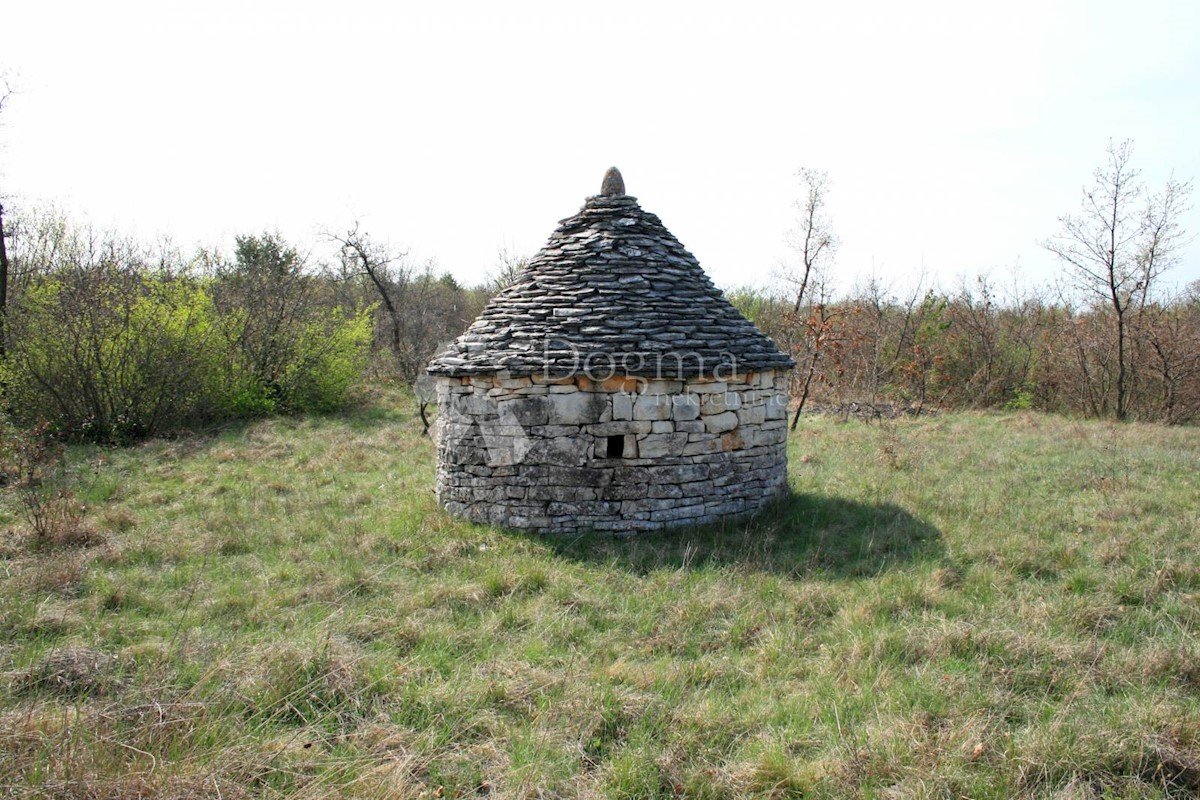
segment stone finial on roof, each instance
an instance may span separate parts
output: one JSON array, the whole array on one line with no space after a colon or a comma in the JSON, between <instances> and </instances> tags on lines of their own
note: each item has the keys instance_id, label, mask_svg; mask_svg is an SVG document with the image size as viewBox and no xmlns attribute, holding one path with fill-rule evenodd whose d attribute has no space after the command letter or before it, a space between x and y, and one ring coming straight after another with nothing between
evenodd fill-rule
<instances>
[{"instance_id":1,"label":"stone finial on roof","mask_svg":"<svg viewBox=\"0 0 1200 800\"><path fill-rule=\"evenodd\" d=\"M600 194L606 196L618 196L625 195L626 193L622 175L616 167L610 167L606 172L604 176L601 189Z\"/></svg>"}]
</instances>

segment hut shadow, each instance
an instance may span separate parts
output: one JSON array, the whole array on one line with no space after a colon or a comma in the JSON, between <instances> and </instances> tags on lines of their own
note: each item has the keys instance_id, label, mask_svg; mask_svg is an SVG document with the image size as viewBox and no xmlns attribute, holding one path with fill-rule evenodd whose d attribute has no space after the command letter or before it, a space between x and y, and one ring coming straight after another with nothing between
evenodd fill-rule
<instances>
[{"instance_id":1,"label":"hut shadow","mask_svg":"<svg viewBox=\"0 0 1200 800\"><path fill-rule=\"evenodd\" d=\"M662 569L691 570L730 567L800 578L812 576L851 578L871 576L912 563L941 563L947 557L941 531L892 503L867 504L841 498L791 492L751 518L714 525L617 536L599 531L570 536L537 537L562 558L614 566L639 575Z\"/></svg>"}]
</instances>

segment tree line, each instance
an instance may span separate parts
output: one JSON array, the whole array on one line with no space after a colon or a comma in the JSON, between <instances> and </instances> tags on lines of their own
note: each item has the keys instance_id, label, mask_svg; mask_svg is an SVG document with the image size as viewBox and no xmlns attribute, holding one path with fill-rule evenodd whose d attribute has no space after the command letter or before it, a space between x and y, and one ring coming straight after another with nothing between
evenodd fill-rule
<instances>
[{"instance_id":1,"label":"tree line","mask_svg":"<svg viewBox=\"0 0 1200 800\"><path fill-rule=\"evenodd\" d=\"M1005 285L983 276L949 290L921 284L898 291L872 277L842 296L834 296L831 277L839 242L829 211L830 179L824 172L804 168L798 174L802 190L791 240L794 258L779 276L777 291L742 290L731 293L739 308L795 357L793 428L806 404L898 404L915 411L932 408L1026 408L1088 416L1184 423L1200 420L1200 280L1180 289L1170 287L1163 277L1177 262L1190 237L1182 225L1192 186L1171 178L1157 191L1147 187L1134 167L1132 142L1109 143L1105 160L1082 193L1079 211L1058 218L1058 232L1040 243L1063 265L1060 279L1047 286Z\"/></svg>"},{"instance_id":2,"label":"tree line","mask_svg":"<svg viewBox=\"0 0 1200 800\"><path fill-rule=\"evenodd\" d=\"M166 242L150 243L76 224L54 210L21 209L0 218L0 380L6 412L20 423L43 423L59 437L120 443L220 421L276 413L322 412L340 408L363 379L414 383L438 346L460 334L493 294L518 277L528 260L502 248L492 278L474 288L373 238L360 224L321 233L309 246L324 247L319 257L272 232L235 237L231 249L201 248L186 253ZM1200 281L1172 292L1162 280L1188 239L1181 225L1191 186L1174 181L1151 193L1131 165L1132 147L1114 143L1076 212L1059 218L1059 233L1042 243L1063 262L1063 279L1052 286L1002 285L984 276L948 290L922 283L899 290L873 277L836 296L831 279L839 244L828 208L830 178L817 170L802 170L792 265L780 274L773 290L739 289L728 293L737 307L797 359L792 388L794 426L804 408L897 405L917 412L934 408L1013 408L1183 424L1200 419Z\"/></svg>"},{"instance_id":3,"label":"tree line","mask_svg":"<svg viewBox=\"0 0 1200 800\"><path fill-rule=\"evenodd\" d=\"M342 234L322 234L335 255L316 260L274 233L237 236L229 252L209 247L186 253L168 243L152 244L74 224L58 212L10 213L5 221L6 244L2 343L5 349L0 373L6 410L18 423L48 423L48 430L62 438L121 443L227 420L276 413L327 412L343 406L362 379L414 381L437 344L457 335L481 309L488 293L460 286L448 273L437 273L431 264L413 265L404 255L376 244L357 225Z\"/></svg>"},{"instance_id":4,"label":"tree line","mask_svg":"<svg viewBox=\"0 0 1200 800\"><path fill-rule=\"evenodd\" d=\"M795 412L814 405L846 411L855 403L867 410L885 403L917 413L934 409L1031 409L1093 417L1129 418L1178 424L1200 420L1200 282L1174 295L1137 306L1126 321L1123 387L1118 391L1121 359L1111 309L1100 303L1076 304L1063 299L1055 289L1032 287L1006 292L985 276L946 291L931 287L896 291L876 279L865 281L844 297L794 306L793 300L759 290L736 290L729 296L742 311L798 360L791 391Z\"/></svg>"}]
</instances>

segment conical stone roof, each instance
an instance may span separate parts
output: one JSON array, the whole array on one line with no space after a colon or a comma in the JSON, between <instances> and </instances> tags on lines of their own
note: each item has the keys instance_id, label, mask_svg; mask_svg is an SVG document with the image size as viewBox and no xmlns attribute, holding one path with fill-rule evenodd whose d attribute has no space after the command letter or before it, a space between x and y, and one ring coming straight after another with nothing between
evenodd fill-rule
<instances>
[{"instance_id":1,"label":"conical stone roof","mask_svg":"<svg viewBox=\"0 0 1200 800\"><path fill-rule=\"evenodd\" d=\"M456 377L507 371L515 376L543 373L553 375L586 374L603 378L613 374L663 378L716 375L794 367L794 362L737 310L712 283L697 261L654 215L640 208L636 198L625 194L620 173L612 168L606 176L601 194L587 199L578 214L561 221L546 245L510 285L495 296L465 333L429 363L428 372Z\"/></svg>"}]
</instances>

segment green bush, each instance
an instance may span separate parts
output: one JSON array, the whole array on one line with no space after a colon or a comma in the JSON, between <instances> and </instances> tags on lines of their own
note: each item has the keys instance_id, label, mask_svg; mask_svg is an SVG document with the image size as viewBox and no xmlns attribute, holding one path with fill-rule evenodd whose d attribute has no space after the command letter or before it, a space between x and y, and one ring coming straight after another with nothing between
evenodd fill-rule
<instances>
[{"instance_id":1,"label":"green bush","mask_svg":"<svg viewBox=\"0 0 1200 800\"><path fill-rule=\"evenodd\" d=\"M327 413L343 406L350 390L366 369L373 332L369 313L364 311L349 317L337 308L309 312L308 320L291 332L290 347L269 372L238 346L245 338L237 319L228 320L224 340L228 349L223 368L218 371L219 380L213 388L213 396L221 416L237 418L257 417L280 413Z\"/></svg>"},{"instance_id":2,"label":"green bush","mask_svg":"<svg viewBox=\"0 0 1200 800\"><path fill-rule=\"evenodd\" d=\"M1032 390L1027 385L1015 391L1011 398L1003 404L1003 408L1010 411L1029 410L1033 408L1034 404L1034 395Z\"/></svg>"},{"instance_id":3,"label":"green bush","mask_svg":"<svg viewBox=\"0 0 1200 800\"><path fill-rule=\"evenodd\" d=\"M286 366L280 388L284 409L296 412L330 412L344 405L349 390L365 369L373 334L372 320L366 311L347 318L338 308L324 313L305 326L298 339L294 359Z\"/></svg>"},{"instance_id":4,"label":"green bush","mask_svg":"<svg viewBox=\"0 0 1200 800\"><path fill-rule=\"evenodd\" d=\"M182 278L164 279L102 267L94 270L73 270L45 278L26 289L9 310L9 352L3 368L8 403L16 418L32 422L45 420L61 435L97 441L123 442L176 429L208 411L207 389L221 353L214 349L214 311L210 297L200 283Z\"/></svg>"},{"instance_id":5,"label":"green bush","mask_svg":"<svg viewBox=\"0 0 1200 800\"><path fill-rule=\"evenodd\" d=\"M153 271L133 255L110 248L97 258L91 251L76 252L65 264L51 265L25 282L14 295L7 317L7 353L0 370L8 408L16 420L29 423L47 422L49 430L64 438L121 444L210 421L281 413L326 412L339 408L365 369L372 338L370 311L344 312L321 292L322 282L305 274L298 256L275 237L242 237L236 261L201 279L182 271Z\"/></svg>"}]
</instances>

